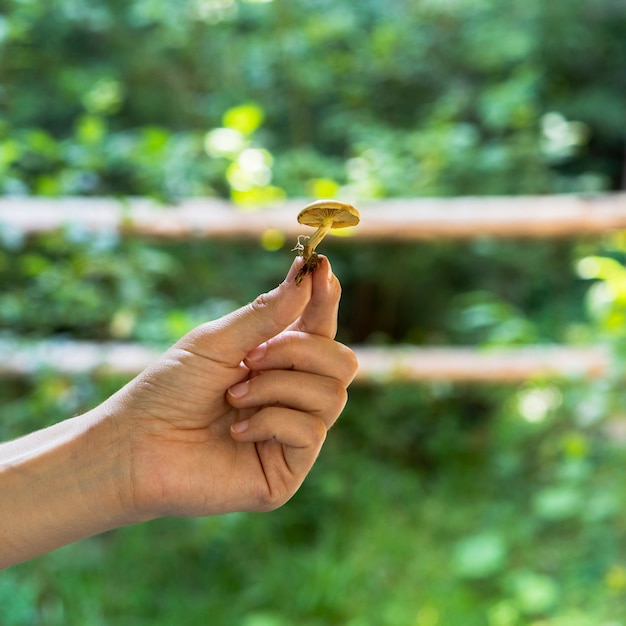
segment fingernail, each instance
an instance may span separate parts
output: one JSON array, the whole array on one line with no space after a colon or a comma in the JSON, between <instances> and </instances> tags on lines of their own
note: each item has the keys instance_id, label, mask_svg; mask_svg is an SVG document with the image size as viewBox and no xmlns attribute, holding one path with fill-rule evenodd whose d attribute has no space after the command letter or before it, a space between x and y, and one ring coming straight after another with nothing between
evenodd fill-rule
<instances>
[{"instance_id":1,"label":"fingernail","mask_svg":"<svg viewBox=\"0 0 626 626\"><path fill-rule=\"evenodd\" d=\"M243 397L248 393L249 385L249 381L245 381L235 385L228 389L228 394L235 398L239 398Z\"/></svg>"},{"instance_id":2,"label":"fingernail","mask_svg":"<svg viewBox=\"0 0 626 626\"><path fill-rule=\"evenodd\" d=\"M247 356L246 355L246 360L253 361L259 361L263 359L266 353L267 349L267 344L263 343L258 346L249 352Z\"/></svg>"},{"instance_id":3,"label":"fingernail","mask_svg":"<svg viewBox=\"0 0 626 626\"><path fill-rule=\"evenodd\" d=\"M294 260L288 273L285 280L286 283L290 283L294 280L297 273L303 263L303 257L297 256Z\"/></svg>"},{"instance_id":4,"label":"fingernail","mask_svg":"<svg viewBox=\"0 0 626 626\"><path fill-rule=\"evenodd\" d=\"M235 433L241 433L245 432L248 428L249 424L249 420L245 420L237 422L236 422L231 425L231 431Z\"/></svg>"}]
</instances>

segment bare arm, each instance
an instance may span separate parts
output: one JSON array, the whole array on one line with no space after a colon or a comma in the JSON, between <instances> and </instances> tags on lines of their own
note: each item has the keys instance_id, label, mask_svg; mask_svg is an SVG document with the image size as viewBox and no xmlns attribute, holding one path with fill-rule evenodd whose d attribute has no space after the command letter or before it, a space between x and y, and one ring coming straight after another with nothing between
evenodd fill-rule
<instances>
[{"instance_id":1,"label":"bare arm","mask_svg":"<svg viewBox=\"0 0 626 626\"><path fill-rule=\"evenodd\" d=\"M126 446L122 433L115 429L100 407L88 414L67 420L17 440L0 445L0 567L5 567L91 535L137 521L131 513L121 488L127 480Z\"/></svg>"},{"instance_id":2,"label":"bare arm","mask_svg":"<svg viewBox=\"0 0 626 626\"><path fill-rule=\"evenodd\" d=\"M95 410L0 446L0 567L5 567L100 532L166 515L208 515L234 511L269 510L283 504L297 490L316 459L327 433L346 403L346 389L357 371L353 352L334 341L340 287L327 261L298 287L292 281L299 266L297 259L284 283L244 308L190 332L140 375Z\"/></svg>"}]
</instances>

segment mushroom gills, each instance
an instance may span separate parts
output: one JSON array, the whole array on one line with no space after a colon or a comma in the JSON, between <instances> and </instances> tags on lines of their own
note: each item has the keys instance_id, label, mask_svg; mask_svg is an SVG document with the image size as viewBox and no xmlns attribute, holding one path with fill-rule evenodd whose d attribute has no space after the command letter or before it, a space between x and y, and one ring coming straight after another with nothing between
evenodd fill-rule
<instances>
[{"instance_id":1,"label":"mushroom gills","mask_svg":"<svg viewBox=\"0 0 626 626\"><path fill-rule=\"evenodd\" d=\"M298 214L298 223L318 228L311 237L306 237L305 244L301 242L302 235L298 237L298 241L295 248L304 259L304 263L296 275L295 279L296 285L300 285L306 275L315 271L319 265L319 258L315 250L318 245L331 229L342 228L358 225L360 219L359 212L350 204L334 200L318 200L308 205Z\"/></svg>"}]
</instances>

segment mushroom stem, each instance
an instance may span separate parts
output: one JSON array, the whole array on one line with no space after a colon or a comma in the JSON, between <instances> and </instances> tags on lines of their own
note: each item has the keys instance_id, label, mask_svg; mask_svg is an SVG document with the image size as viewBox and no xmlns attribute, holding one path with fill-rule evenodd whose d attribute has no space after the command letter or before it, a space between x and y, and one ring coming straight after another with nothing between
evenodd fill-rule
<instances>
[{"instance_id":1,"label":"mushroom stem","mask_svg":"<svg viewBox=\"0 0 626 626\"><path fill-rule=\"evenodd\" d=\"M317 246L328 233L331 229L333 222L332 216L325 218L325 219L312 236L309 238L304 247L303 256L305 260L309 259L314 252Z\"/></svg>"}]
</instances>

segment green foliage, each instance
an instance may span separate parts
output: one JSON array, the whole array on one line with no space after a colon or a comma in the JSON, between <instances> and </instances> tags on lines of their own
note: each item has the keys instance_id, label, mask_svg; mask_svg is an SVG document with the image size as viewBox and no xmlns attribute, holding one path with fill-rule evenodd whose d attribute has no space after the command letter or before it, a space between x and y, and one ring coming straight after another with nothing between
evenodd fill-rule
<instances>
[{"instance_id":1,"label":"green foliage","mask_svg":"<svg viewBox=\"0 0 626 626\"><path fill-rule=\"evenodd\" d=\"M607 239L600 254L586 256L580 259L577 265L577 269L580 276L585 279L594 281L587 293L586 302L588 312L597 332L604 338L623 348L626 337L626 268L623 263L626 259L626 238L621 232Z\"/></svg>"},{"instance_id":2,"label":"green foliage","mask_svg":"<svg viewBox=\"0 0 626 626\"><path fill-rule=\"evenodd\" d=\"M149 623L164 626L184 619L201 624L208 614L215 623L286 624L469 624L479 626L521 626L538 621L556 625L621 622L626 601L626 573L621 558L626 525L623 514L626 492L620 476L625 457L622 445L609 442L603 430L583 424L577 408L580 395L571 397L566 385L541 420L531 419L521 397L533 391L555 391L555 387L536 384L524 390L501 390L500 399L489 389L461 390L450 388L396 386L354 390L346 413L334 432L309 480L288 506L270 515L240 514L208 519L162 520L97 537L14 568L4 580L5 588L21 590L12 600L16 624L72 625ZM436 418L427 414L444 406L449 435L433 463L429 439L438 432ZM391 437L404 440L404 454L387 443ZM379 438L361 433L366 420ZM467 416L468 399L482 411ZM394 398L397 410L385 410ZM430 434L422 425L430 418Z\"/></svg>"},{"instance_id":3,"label":"green foliage","mask_svg":"<svg viewBox=\"0 0 626 626\"><path fill-rule=\"evenodd\" d=\"M255 199L263 203L281 196L311 194L311 185L320 178L336 181L345 192L359 197L593 191L619 186L624 135L621 103L624 81L620 60L624 55L624 8L610 0L574 0L565 9L539 0L427 2L287 2L138 0L132 3L98 0L80 6L72 0L54 4L5 0L0 5L0 78L0 184L5 193L68 194L147 194L165 198L241 191L227 175L223 156L204 149L204 139L224 127L250 140L273 157L261 172L262 188L271 184L276 189Z\"/></svg>"},{"instance_id":4,"label":"green foliage","mask_svg":"<svg viewBox=\"0 0 626 626\"><path fill-rule=\"evenodd\" d=\"M604 341L616 352L614 376L597 382L537 380L509 388L387 384L356 388L310 479L289 505L270 515L238 515L196 520L163 520L102 535L16 567L0 577L0 621L11 626L207 623L259 626L305 625L410 626L619 626L626 612L625 515L622 368L626 310L625 238L620 233L603 241L492 241L360 245L348 239L323 242L344 288L338 338L347 343L472 344L486 346ZM625 8L612 0L573 0L563 4L530 0L366 1L306 0L104 0L47 2L0 0L0 194L150 196L170 203L187 196L226 196L247 208L299 196L366 198L604 191L623 186ZM290 261L290 243L271 230L260 242L158 244L68 228L33 240L0 227L0 337L135 340L163 347L200 322L217 317L279 283ZM0 380L0 438L4 440L88 409L124 384L121 379L40 371L32 381Z\"/></svg>"},{"instance_id":5,"label":"green foliage","mask_svg":"<svg viewBox=\"0 0 626 626\"><path fill-rule=\"evenodd\" d=\"M92 235L70 226L62 233L54 233L31 241L9 238L0 252L0 281L6 288L0 295L0 331L43 337L53 334L92 339L138 339L164 346L203 319L213 319L278 284L290 263L292 243L279 238L273 251L268 251L266 241L236 243L199 241L155 246L139 241L122 240L111 234ZM493 242L422 244L369 244L367 248L349 240L334 239L322 244L345 288L340 315L340 337L344 342L437 344L444 343L498 345L567 341L585 319L584 295L588 284L574 273L578 249L575 243L520 242Z\"/></svg>"}]
</instances>

